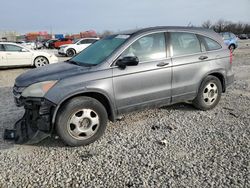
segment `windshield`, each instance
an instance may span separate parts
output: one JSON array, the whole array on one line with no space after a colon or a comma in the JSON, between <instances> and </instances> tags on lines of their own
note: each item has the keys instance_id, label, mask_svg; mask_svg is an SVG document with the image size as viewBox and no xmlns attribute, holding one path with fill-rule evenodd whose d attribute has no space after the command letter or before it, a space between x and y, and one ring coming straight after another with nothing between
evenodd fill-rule
<instances>
[{"instance_id":1,"label":"windshield","mask_svg":"<svg viewBox=\"0 0 250 188\"><path fill-rule=\"evenodd\" d=\"M73 42L73 44L75 44L81 39L74 39Z\"/></svg>"},{"instance_id":2,"label":"windshield","mask_svg":"<svg viewBox=\"0 0 250 188\"><path fill-rule=\"evenodd\" d=\"M75 62L80 65L91 66L99 64L102 62L113 52L122 44L123 44L130 35L113 35L106 37L94 43L77 55L71 59L70 60L71 62Z\"/></svg>"}]
</instances>

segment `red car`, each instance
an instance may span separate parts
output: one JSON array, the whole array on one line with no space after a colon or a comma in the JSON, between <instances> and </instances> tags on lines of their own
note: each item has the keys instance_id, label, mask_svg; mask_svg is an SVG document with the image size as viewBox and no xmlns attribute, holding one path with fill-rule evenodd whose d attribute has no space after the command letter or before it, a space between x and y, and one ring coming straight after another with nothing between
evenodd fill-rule
<instances>
[{"instance_id":1,"label":"red car","mask_svg":"<svg viewBox=\"0 0 250 188\"><path fill-rule=\"evenodd\" d=\"M59 49L60 46L66 44L71 44L74 42L72 40L67 38L62 38L64 39L59 39L58 41L54 42L53 47L57 49Z\"/></svg>"}]
</instances>

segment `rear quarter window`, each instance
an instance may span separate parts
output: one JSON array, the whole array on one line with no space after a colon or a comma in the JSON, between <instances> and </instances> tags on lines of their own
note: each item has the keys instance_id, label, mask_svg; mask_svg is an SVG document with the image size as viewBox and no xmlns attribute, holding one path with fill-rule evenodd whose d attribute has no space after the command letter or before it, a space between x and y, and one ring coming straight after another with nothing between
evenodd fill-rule
<instances>
[{"instance_id":1,"label":"rear quarter window","mask_svg":"<svg viewBox=\"0 0 250 188\"><path fill-rule=\"evenodd\" d=\"M205 44L207 51L217 50L222 48L222 47L219 43L212 39L204 36L201 36Z\"/></svg>"}]
</instances>

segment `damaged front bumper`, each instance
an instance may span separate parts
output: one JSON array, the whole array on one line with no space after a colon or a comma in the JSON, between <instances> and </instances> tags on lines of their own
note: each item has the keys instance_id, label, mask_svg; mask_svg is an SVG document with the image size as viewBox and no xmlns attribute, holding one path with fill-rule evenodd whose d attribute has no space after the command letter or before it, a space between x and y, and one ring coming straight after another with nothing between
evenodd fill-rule
<instances>
[{"instance_id":1,"label":"damaged front bumper","mask_svg":"<svg viewBox=\"0 0 250 188\"><path fill-rule=\"evenodd\" d=\"M43 98L25 98L19 97L21 98L15 98L16 105L19 106L24 106L25 110L24 116L14 124L14 129L10 130L6 129L4 133L4 139L11 140L15 141L15 143L22 144L34 144L39 142L45 138L51 135L52 131L53 131L52 120L52 116L55 108L55 104Z\"/></svg>"}]
</instances>

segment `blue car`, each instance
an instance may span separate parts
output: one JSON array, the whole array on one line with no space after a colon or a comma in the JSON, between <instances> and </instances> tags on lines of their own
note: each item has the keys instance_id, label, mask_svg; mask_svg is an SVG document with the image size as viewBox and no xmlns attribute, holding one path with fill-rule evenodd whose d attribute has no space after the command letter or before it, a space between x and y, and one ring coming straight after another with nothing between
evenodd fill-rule
<instances>
[{"instance_id":1,"label":"blue car","mask_svg":"<svg viewBox=\"0 0 250 188\"><path fill-rule=\"evenodd\" d=\"M229 32L223 32L219 34L223 37L224 42L228 47L229 49L233 51L233 50L237 48L238 44L237 41L238 39L233 33Z\"/></svg>"}]
</instances>

